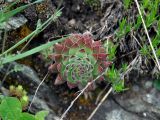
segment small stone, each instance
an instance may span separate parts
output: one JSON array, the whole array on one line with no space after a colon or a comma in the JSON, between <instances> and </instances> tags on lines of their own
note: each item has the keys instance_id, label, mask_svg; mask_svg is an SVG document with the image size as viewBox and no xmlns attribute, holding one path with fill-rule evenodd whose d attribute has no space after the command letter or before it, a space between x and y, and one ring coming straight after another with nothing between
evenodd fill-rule
<instances>
[{"instance_id":1,"label":"small stone","mask_svg":"<svg viewBox=\"0 0 160 120\"><path fill-rule=\"evenodd\" d=\"M68 23L71 27L75 26L76 22L76 20L75 19L71 19Z\"/></svg>"},{"instance_id":2,"label":"small stone","mask_svg":"<svg viewBox=\"0 0 160 120\"><path fill-rule=\"evenodd\" d=\"M143 113L143 116L146 117L148 115L145 113Z\"/></svg>"},{"instance_id":3,"label":"small stone","mask_svg":"<svg viewBox=\"0 0 160 120\"><path fill-rule=\"evenodd\" d=\"M3 30L4 28L8 30L13 30L14 28L14 30L20 27L25 24L28 20L22 15L18 15L20 16L12 17L6 22L4 22Z\"/></svg>"},{"instance_id":4,"label":"small stone","mask_svg":"<svg viewBox=\"0 0 160 120\"><path fill-rule=\"evenodd\" d=\"M145 88L147 89L152 87L152 82L151 81L147 81L145 84Z\"/></svg>"}]
</instances>

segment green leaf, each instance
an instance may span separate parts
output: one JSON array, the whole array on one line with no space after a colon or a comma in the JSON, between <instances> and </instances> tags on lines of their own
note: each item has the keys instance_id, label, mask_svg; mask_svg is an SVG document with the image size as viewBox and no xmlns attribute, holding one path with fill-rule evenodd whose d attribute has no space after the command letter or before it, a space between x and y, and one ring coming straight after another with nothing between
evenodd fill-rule
<instances>
[{"instance_id":1,"label":"green leaf","mask_svg":"<svg viewBox=\"0 0 160 120\"><path fill-rule=\"evenodd\" d=\"M0 21L1 22L7 21L9 18L20 12L26 8L28 7L28 5L24 5L24 6L19 7L4 14L4 19L1 20L3 21Z\"/></svg>"},{"instance_id":2,"label":"green leaf","mask_svg":"<svg viewBox=\"0 0 160 120\"><path fill-rule=\"evenodd\" d=\"M132 0L123 0L123 2L125 9L128 9L132 2Z\"/></svg>"},{"instance_id":3,"label":"green leaf","mask_svg":"<svg viewBox=\"0 0 160 120\"><path fill-rule=\"evenodd\" d=\"M69 51L69 55L75 55L79 49L80 48L71 48Z\"/></svg>"},{"instance_id":4,"label":"green leaf","mask_svg":"<svg viewBox=\"0 0 160 120\"><path fill-rule=\"evenodd\" d=\"M143 0L142 3L143 3L143 7L146 8L147 8L149 4L149 0Z\"/></svg>"},{"instance_id":5,"label":"green leaf","mask_svg":"<svg viewBox=\"0 0 160 120\"><path fill-rule=\"evenodd\" d=\"M80 58L86 58L87 56L87 54L86 53L78 52L74 55Z\"/></svg>"},{"instance_id":6,"label":"green leaf","mask_svg":"<svg viewBox=\"0 0 160 120\"><path fill-rule=\"evenodd\" d=\"M51 42L46 43L42 45L32 49L26 52L20 54L8 56L3 59L2 64L4 64L17 60L21 59L28 56L36 53L48 48L54 45L55 43L63 41L63 40L67 38L65 37L57 40L55 40Z\"/></svg>"},{"instance_id":7,"label":"green leaf","mask_svg":"<svg viewBox=\"0 0 160 120\"><path fill-rule=\"evenodd\" d=\"M0 105L0 117L4 120L22 120L20 119L21 115L22 109L20 101L16 98L12 97L4 97Z\"/></svg>"},{"instance_id":8,"label":"green leaf","mask_svg":"<svg viewBox=\"0 0 160 120\"><path fill-rule=\"evenodd\" d=\"M22 115L20 120L41 120L39 119L35 119L35 116L31 114L27 113L23 113L20 115Z\"/></svg>"},{"instance_id":9,"label":"green leaf","mask_svg":"<svg viewBox=\"0 0 160 120\"><path fill-rule=\"evenodd\" d=\"M69 76L67 77L69 82L74 83L76 83L76 81L74 81L72 77L72 71L73 73L72 69L74 68L70 68L70 70L69 70L67 75Z\"/></svg>"},{"instance_id":10,"label":"green leaf","mask_svg":"<svg viewBox=\"0 0 160 120\"><path fill-rule=\"evenodd\" d=\"M44 111L46 110L42 111L41 111L37 113L36 114L35 116L36 120L45 120L45 118L49 113L49 111Z\"/></svg>"},{"instance_id":11,"label":"green leaf","mask_svg":"<svg viewBox=\"0 0 160 120\"><path fill-rule=\"evenodd\" d=\"M135 23L134 27L136 30L139 29L140 26L142 22L141 17L139 14L136 21L136 25Z\"/></svg>"},{"instance_id":12,"label":"green leaf","mask_svg":"<svg viewBox=\"0 0 160 120\"><path fill-rule=\"evenodd\" d=\"M97 61L93 56L94 55L88 55L87 57L92 65L95 65Z\"/></svg>"},{"instance_id":13,"label":"green leaf","mask_svg":"<svg viewBox=\"0 0 160 120\"><path fill-rule=\"evenodd\" d=\"M61 10L59 10L54 13L56 14L54 14L46 21L40 26L37 27L36 30L35 30L27 36L14 45L10 48L8 49L0 55L1 56L5 55L9 52L16 48L20 45L24 43L24 42L28 42L27 41L32 39L33 38L39 33L45 29L51 22L57 19L57 16L58 18L61 14L62 13Z\"/></svg>"},{"instance_id":14,"label":"green leaf","mask_svg":"<svg viewBox=\"0 0 160 120\"><path fill-rule=\"evenodd\" d=\"M93 72L92 72L94 76L97 76L99 74L98 69L98 64L95 64Z\"/></svg>"},{"instance_id":15,"label":"green leaf","mask_svg":"<svg viewBox=\"0 0 160 120\"><path fill-rule=\"evenodd\" d=\"M84 49L85 51L88 55L93 53L94 52L90 49L92 48L89 48L85 47Z\"/></svg>"}]
</instances>

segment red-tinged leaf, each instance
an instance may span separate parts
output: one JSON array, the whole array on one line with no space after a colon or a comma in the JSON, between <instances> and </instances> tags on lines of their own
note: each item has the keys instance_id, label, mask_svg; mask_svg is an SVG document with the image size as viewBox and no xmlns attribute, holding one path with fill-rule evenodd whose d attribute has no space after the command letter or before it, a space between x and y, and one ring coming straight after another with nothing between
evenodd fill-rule
<instances>
[{"instance_id":1,"label":"red-tinged leaf","mask_svg":"<svg viewBox=\"0 0 160 120\"><path fill-rule=\"evenodd\" d=\"M62 80L62 78L60 74L59 73L54 83L54 85L59 85L64 83L66 81Z\"/></svg>"},{"instance_id":2,"label":"red-tinged leaf","mask_svg":"<svg viewBox=\"0 0 160 120\"><path fill-rule=\"evenodd\" d=\"M58 72L57 67L57 63L53 63L55 64L51 64L48 69L50 72Z\"/></svg>"},{"instance_id":3,"label":"red-tinged leaf","mask_svg":"<svg viewBox=\"0 0 160 120\"><path fill-rule=\"evenodd\" d=\"M59 54L61 54L64 47L63 45L59 44L55 44L54 47L54 51Z\"/></svg>"},{"instance_id":4,"label":"red-tinged leaf","mask_svg":"<svg viewBox=\"0 0 160 120\"><path fill-rule=\"evenodd\" d=\"M85 39L85 46L86 46L92 49L92 39Z\"/></svg>"},{"instance_id":5,"label":"red-tinged leaf","mask_svg":"<svg viewBox=\"0 0 160 120\"><path fill-rule=\"evenodd\" d=\"M104 66L106 68L110 66L112 63L112 62L101 61L103 62L101 63L103 67Z\"/></svg>"},{"instance_id":6,"label":"red-tinged leaf","mask_svg":"<svg viewBox=\"0 0 160 120\"><path fill-rule=\"evenodd\" d=\"M92 45L92 39L91 35L87 34L85 35L83 35L83 40L84 38L86 43L91 43Z\"/></svg>"},{"instance_id":7,"label":"red-tinged leaf","mask_svg":"<svg viewBox=\"0 0 160 120\"><path fill-rule=\"evenodd\" d=\"M109 54L101 53L99 54L93 54L94 57L98 60L106 60L106 58L108 55Z\"/></svg>"},{"instance_id":8,"label":"red-tinged leaf","mask_svg":"<svg viewBox=\"0 0 160 120\"><path fill-rule=\"evenodd\" d=\"M82 38L78 40L77 43L78 44L84 46L85 44L85 40L86 39Z\"/></svg>"},{"instance_id":9,"label":"red-tinged leaf","mask_svg":"<svg viewBox=\"0 0 160 120\"><path fill-rule=\"evenodd\" d=\"M67 52L69 50L66 46L59 44L55 44L54 49L57 54L59 54Z\"/></svg>"},{"instance_id":10,"label":"red-tinged leaf","mask_svg":"<svg viewBox=\"0 0 160 120\"><path fill-rule=\"evenodd\" d=\"M85 35L81 35L81 39L79 39L78 44L83 45L81 46L85 46L91 48L92 48L92 38L89 36L87 35L83 36Z\"/></svg>"},{"instance_id":11,"label":"red-tinged leaf","mask_svg":"<svg viewBox=\"0 0 160 120\"><path fill-rule=\"evenodd\" d=\"M61 70L61 63L59 63L58 65L57 63L57 69L59 73Z\"/></svg>"},{"instance_id":12,"label":"red-tinged leaf","mask_svg":"<svg viewBox=\"0 0 160 120\"><path fill-rule=\"evenodd\" d=\"M56 54L52 57L54 57L54 61L58 63L61 62L62 58L62 55L60 54Z\"/></svg>"},{"instance_id":13,"label":"red-tinged leaf","mask_svg":"<svg viewBox=\"0 0 160 120\"><path fill-rule=\"evenodd\" d=\"M94 46L93 48L93 52L96 53L106 53L105 49L101 46Z\"/></svg>"},{"instance_id":14,"label":"red-tinged leaf","mask_svg":"<svg viewBox=\"0 0 160 120\"><path fill-rule=\"evenodd\" d=\"M71 36L71 38L75 44L76 43L81 39L82 39L82 35L80 34L75 34Z\"/></svg>"},{"instance_id":15,"label":"red-tinged leaf","mask_svg":"<svg viewBox=\"0 0 160 120\"><path fill-rule=\"evenodd\" d=\"M93 47L100 46L102 46L102 44L100 40L99 41L95 41L92 43Z\"/></svg>"},{"instance_id":16,"label":"red-tinged leaf","mask_svg":"<svg viewBox=\"0 0 160 120\"><path fill-rule=\"evenodd\" d=\"M64 44L66 45L64 46L70 47L68 48L73 47L71 46L75 43L69 38L67 39L66 39Z\"/></svg>"},{"instance_id":17,"label":"red-tinged leaf","mask_svg":"<svg viewBox=\"0 0 160 120\"><path fill-rule=\"evenodd\" d=\"M100 46L94 46L93 48L93 52L96 53L100 53Z\"/></svg>"},{"instance_id":18,"label":"red-tinged leaf","mask_svg":"<svg viewBox=\"0 0 160 120\"><path fill-rule=\"evenodd\" d=\"M99 51L99 53L105 53L107 51L105 49L101 47Z\"/></svg>"},{"instance_id":19,"label":"red-tinged leaf","mask_svg":"<svg viewBox=\"0 0 160 120\"><path fill-rule=\"evenodd\" d=\"M99 79L100 82L105 80L105 79L102 75Z\"/></svg>"},{"instance_id":20,"label":"red-tinged leaf","mask_svg":"<svg viewBox=\"0 0 160 120\"><path fill-rule=\"evenodd\" d=\"M72 48L76 48L79 47L79 44L75 43L72 45Z\"/></svg>"},{"instance_id":21,"label":"red-tinged leaf","mask_svg":"<svg viewBox=\"0 0 160 120\"><path fill-rule=\"evenodd\" d=\"M98 70L100 73L105 72L102 70L104 70L102 66L100 66L99 65Z\"/></svg>"},{"instance_id":22,"label":"red-tinged leaf","mask_svg":"<svg viewBox=\"0 0 160 120\"><path fill-rule=\"evenodd\" d=\"M55 54L50 54L48 57L52 60L54 60L54 58Z\"/></svg>"},{"instance_id":23,"label":"red-tinged leaf","mask_svg":"<svg viewBox=\"0 0 160 120\"><path fill-rule=\"evenodd\" d=\"M77 84L75 84L67 82L68 87L71 89L77 87Z\"/></svg>"}]
</instances>

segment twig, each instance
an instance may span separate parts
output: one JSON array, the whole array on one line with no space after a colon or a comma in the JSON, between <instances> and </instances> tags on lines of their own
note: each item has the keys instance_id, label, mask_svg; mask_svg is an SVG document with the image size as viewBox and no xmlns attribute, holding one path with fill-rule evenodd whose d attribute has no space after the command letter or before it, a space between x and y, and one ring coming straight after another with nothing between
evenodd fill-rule
<instances>
[{"instance_id":1,"label":"twig","mask_svg":"<svg viewBox=\"0 0 160 120\"><path fill-rule=\"evenodd\" d=\"M137 0L134 0L137 6L139 14L140 14L141 18L145 31L146 34L150 45L154 56L156 61L157 66L160 72L160 64L156 55L156 53L151 41L151 39L150 39L148 31L143 18L140 8L139 4Z\"/></svg>"},{"instance_id":2,"label":"twig","mask_svg":"<svg viewBox=\"0 0 160 120\"><path fill-rule=\"evenodd\" d=\"M113 88L111 87L107 93L105 95L97 106L91 114L87 120L91 120L91 119L96 112L105 100L112 91Z\"/></svg>"},{"instance_id":3,"label":"twig","mask_svg":"<svg viewBox=\"0 0 160 120\"><path fill-rule=\"evenodd\" d=\"M43 79L38 86L36 90L32 100L29 106L28 111L30 111L30 110L35 98L40 87L47 77L49 73L49 70L46 75L45 75Z\"/></svg>"},{"instance_id":4,"label":"twig","mask_svg":"<svg viewBox=\"0 0 160 120\"><path fill-rule=\"evenodd\" d=\"M88 87L90 85L98 79L103 75L105 74L107 69L103 72L103 73L96 77L93 81L89 82L88 83L81 91L75 99L71 102L69 106L66 110L62 115L60 119L60 120L64 120L63 119L71 108L75 102L85 91Z\"/></svg>"}]
</instances>

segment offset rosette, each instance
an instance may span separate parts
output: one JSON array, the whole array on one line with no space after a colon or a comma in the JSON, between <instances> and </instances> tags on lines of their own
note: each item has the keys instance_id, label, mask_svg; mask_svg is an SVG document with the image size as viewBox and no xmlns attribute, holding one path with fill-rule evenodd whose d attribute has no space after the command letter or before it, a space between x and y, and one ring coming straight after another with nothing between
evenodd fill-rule
<instances>
[{"instance_id":1,"label":"offset rosette","mask_svg":"<svg viewBox=\"0 0 160 120\"><path fill-rule=\"evenodd\" d=\"M90 34L86 33L84 34L72 34L69 38L65 39L62 43L54 45L54 52L56 52L51 55L51 58L56 62L50 66L49 69L50 71L57 72L59 73L55 81L55 85L61 84L67 81L69 88L79 87L81 89L86 86L88 82L90 82L96 78L99 75L109 66L110 62L107 62L107 53L106 53L104 48L102 45L101 41L94 41L91 36ZM95 83L93 82L89 88L91 90L95 88ZM104 80L103 76L98 80Z\"/></svg>"}]
</instances>

